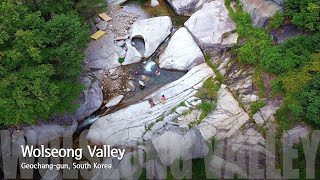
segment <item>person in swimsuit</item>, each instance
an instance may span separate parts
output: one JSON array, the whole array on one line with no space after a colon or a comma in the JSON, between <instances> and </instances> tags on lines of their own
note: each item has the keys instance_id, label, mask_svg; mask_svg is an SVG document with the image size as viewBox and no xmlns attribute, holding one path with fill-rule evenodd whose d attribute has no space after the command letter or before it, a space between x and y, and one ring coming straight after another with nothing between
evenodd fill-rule
<instances>
[{"instance_id":1,"label":"person in swimsuit","mask_svg":"<svg viewBox=\"0 0 320 180\"><path fill-rule=\"evenodd\" d=\"M165 96L163 94L161 98L161 103L164 104L165 104L166 100Z\"/></svg>"}]
</instances>

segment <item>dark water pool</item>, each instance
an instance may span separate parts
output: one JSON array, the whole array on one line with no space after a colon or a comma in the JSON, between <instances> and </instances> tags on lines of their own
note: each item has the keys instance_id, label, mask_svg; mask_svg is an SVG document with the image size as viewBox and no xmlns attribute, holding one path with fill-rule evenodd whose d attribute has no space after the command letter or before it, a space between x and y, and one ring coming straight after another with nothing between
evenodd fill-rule
<instances>
[{"instance_id":1,"label":"dark water pool","mask_svg":"<svg viewBox=\"0 0 320 180\"><path fill-rule=\"evenodd\" d=\"M175 13L168 3L164 0L158 0L159 4L158 6L152 7L150 4L150 0L146 1L147 0L130 0L122 4L124 6L123 9L128 12L138 14L140 19L144 19L153 17L164 16L170 16L172 19L174 26L178 27L183 26L184 22L190 17L182 16L180 16L176 14Z\"/></svg>"}]
</instances>

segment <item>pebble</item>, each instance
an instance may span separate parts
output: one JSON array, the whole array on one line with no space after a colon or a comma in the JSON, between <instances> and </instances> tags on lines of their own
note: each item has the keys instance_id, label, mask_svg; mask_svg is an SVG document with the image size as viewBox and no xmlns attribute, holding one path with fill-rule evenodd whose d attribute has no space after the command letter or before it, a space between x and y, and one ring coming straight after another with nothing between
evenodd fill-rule
<instances>
[{"instance_id":1,"label":"pebble","mask_svg":"<svg viewBox=\"0 0 320 180\"><path fill-rule=\"evenodd\" d=\"M125 41L123 40L121 40L117 42L116 45L120 47L124 46L125 45Z\"/></svg>"},{"instance_id":2,"label":"pebble","mask_svg":"<svg viewBox=\"0 0 320 180\"><path fill-rule=\"evenodd\" d=\"M113 80L115 80L119 78L120 77L116 74L114 75L112 75L111 78Z\"/></svg>"}]
</instances>

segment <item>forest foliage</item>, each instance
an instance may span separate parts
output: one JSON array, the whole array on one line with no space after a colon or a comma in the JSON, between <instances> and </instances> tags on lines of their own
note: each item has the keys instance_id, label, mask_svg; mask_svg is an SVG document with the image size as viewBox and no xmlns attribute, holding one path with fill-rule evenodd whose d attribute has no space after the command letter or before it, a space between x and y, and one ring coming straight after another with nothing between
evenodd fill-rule
<instances>
[{"instance_id":1,"label":"forest foliage","mask_svg":"<svg viewBox=\"0 0 320 180\"><path fill-rule=\"evenodd\" d=\"M45 119L57 114L68 112L75 110L77 106L73 101L79 97L83 89L83 85L77 81L79 75L82 70L81 65L84 59L84 51L89 41L89 29L84 19L97 12L98 8L94 6L86 0L77 1L73 0L37 0L33 1L23 0L18 2L13 0L5 0L0 2L0 117L2 125L17 125L21 123L33 123L39 119ZM96 0L96 2L103 2L100 0Z\"/></svg>"},{"instance_id":2,"label":"forest foliage","mask_svg":"<svg viewBox=\"0 0 320 180\"><path fill-rule=\"evenodd\" d=\"M254 65L258 68L262 69L267 72L277 75L277 77L273 82L273 94L283 94L285 98L284 106L301 119L316 125L320 127L320 7L320 1L316 0L289 0L285 1L285 9L284 14L278 13L272 18L267 29L271 29L279 27L284 23L286 18L301 29L307 31L309 35L305 36L300 35L289 39L284 43L279 45L274 44L271 37L266 29L252 26L251 18L249 14L243 11L240 4L236 2L236 6L237 11L233 11L230 5L230 0L226 0L226 5L229 10L231 17L237 24L237 31L240 38L239 43L233 49L233 53L240 63Z\"/></svg>"}]
</instances>

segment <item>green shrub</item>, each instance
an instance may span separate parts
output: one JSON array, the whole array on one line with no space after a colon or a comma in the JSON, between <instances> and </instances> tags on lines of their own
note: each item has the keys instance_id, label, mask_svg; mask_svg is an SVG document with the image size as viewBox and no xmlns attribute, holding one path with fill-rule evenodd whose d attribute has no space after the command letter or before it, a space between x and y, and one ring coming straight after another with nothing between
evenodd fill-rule
<instances>
[{"instance_id":1,"label":"green shrub","mask_svg":"<svg viewBox=\"0 0 320 180\"><path fill-rule=\"evenodd\" d=\"M262 100L257 100L259 101L252 102L250 105L251 113L252 115L256 113L257 111L258 113L258 109L259 110L266 105L266 102Z\"/></svg>"},{"instance_id":2,"label":"green shrub","mask_svg":"<svg viewBox=\"0 0 320 180\"><path fill-rule=\"evenodd\" d=\"M261 67L270 72L276 74L280 74L288 71L292 69L299 68L310 60L310 53L319 51L320 47L320 32L309 37L299 36L289 39L283 44L266 49L262 57L261 62Z\"/></svg>"},{"instance_id":3,"label":"green shrub","mask_svg":"<svg viewBox=\"0 0 320 180\"><path fill-rule=\"evenodd\" d=\"M266 88L263 80L263 74L264 72L259 68L255 68L255 71L253 75L252 74L252 79L253 83L258 89L258 93L259 97L264 97L265 95Z\"/></svg>"},{"instance_id":4,"label":"green shrub","mask_svg":"<svg viewBox=\"0 0 320 180\"><path fill-rule=\"evenodd\" d=\"M213 79L209 78L204 83L203 87L200 88L196 95L198 97L203 100L206 100L213 101L217 99L217 93L220 88L220 84L214 81Z\"/></svg>"},{"instance_id":5,"label":"green shrub","mask_svg":"<svg viewBox=\"0 0 320 180\"><path fill-rule=\"evenodd\" d=\"M74 112L78 106L73 100L79 97L84 87L77 79L82 70L81 65L85 56L84 51L89 41L90 32L82 17L75 11L66 11L62 6L59 11L54 8L63 4L55 3L55 6L48 6L46 11L40 8L40 1L38 9L30 4L19 3L9 0L5 0L0 2L0 20L1 24L0 43L1 54L0 59L0 115L1 123L5 125L17 125L23 123L34 123L39 119L47 119L55 115L70 112ZM44 16L49 11L50 15Z\"/></svg>"},{"instance_id":6,"label":"green shrub","mask_svg":"<svg viewBox=\"0 0 320 180\"><path fill-rule=\"evenodd\" d=\"M126 58L119 58L118 61L119 63L123 63L125 59Z\"/></svg>"},{"instance_id":7,"label":"green shrub","mask_svg":"<svg viewBox=\"0 0 320 180\"><path fill-rule=\"evenodd\" d=\"M298 26L299 28L307 30L312 32L319 31L320 29L320 1L318 0L286 0L284 4L285 8L285 15L292 19L292 23Z\"/></svg>"},{"instance_id":8,"label":"green shrub","mask_svg":"<svg viewBox=\"0 0 320 180\"><path fill-rule=\"evenodd\" d=\"M267 28L268 30L275 29L279 27L284 23L285 19L284 14L280 12L276 12L276 14L272 17L270 18Z\"/></svg>"},{"instance_id":9,"label":"green shrub","mask_svg":"<svg viewBox=\"0 0 320 180\"><path fill-rule=\"evenodd\" d=\"M215 105L211 102L210 102L205 101L201 103L198 107L198 109L202 111L202 112L199 118L199 122L203 119L210 113L215 109Z\"/></svg>"}]
</instances>

